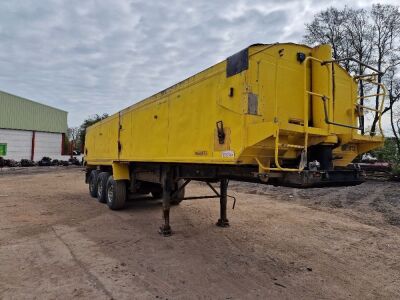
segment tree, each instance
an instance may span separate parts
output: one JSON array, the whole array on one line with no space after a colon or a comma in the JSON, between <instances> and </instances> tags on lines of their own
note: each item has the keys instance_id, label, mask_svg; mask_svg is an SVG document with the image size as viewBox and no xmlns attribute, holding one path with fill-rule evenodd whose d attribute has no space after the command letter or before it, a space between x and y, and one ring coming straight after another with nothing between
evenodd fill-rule
<instances>
[{"instance_id":1,"label":"tree","mask_svg":"<svg viewBox=\"0 0 400 300\"><path fill-rule=\"evenodd\" d=\"M372 6L371 15L375 37L373 41L375 49L374 53L377 69L381 72L378 76L378 83L384 82L388 86L392 85L392 80L397 79L396 76L387 76L389 70L396 74L397 69L396 67L400 64L399 47L400 44L398 39L400 36L400 15L398 6L377 4ZM371 128L371 134L375 134L376 127L379 117L378 112L375 113ZM379 96L376 96L375 101L375 109L379 109ZM393 109L393 104L385 108L384 113ZM381 88L378 84L376 91L376 95L381 92Z\"/></svg>"},{"instance_id":2,"label":"tree","mask_svg":"<svg viewBox=\"0 0 400 300\"><path fill-rule=\"evenodd\" d=\"M396 144L397 150L398 155L400 156L400 111L395 111L394 106L395 102L399 102L400 96L400 81L397 77L397 81L395 78L395 74L393 70L390 70L389 73L391 78L390 80L390 84L388 87L389 106L390 116L390 120L392 131L394 135L394 139Z\"/></svg>"},{"instance_id":3,"label":"tree","mask_svg":"<svg viewBox=\"0 0 400 300\"><path fill-rule=\"evenodd\" d=\"M107 113L103 113L102 115L97 114L90 116L86 119L83 122L80 126L79 129L79 136L78 143L79 149L81 149L83 150L85 142L86 130L88 127L108 117L109 116Z\"/></svg>"},{"instance_id":4,"label":"tree","mask_svg":"<svg viewBox=\"0 0 400 300\"><path fill-rule=\"evenodd\" d=\"M369 18L368 11L364 9L345 9L344 12L346 21L343 24L346 43L346 46L353 50L348 50L348 53L354 53L354 57L361 62L371 63L371 59L373 51L374 30L368 20ZM364 106L364 99L366 88L364 81L360 79L359 84L360 105ZM356 64L352 69L360 75L364 75L366 67L360 64ZM364 116L362 113L359 118L361 134L364 134Z\"/></svg>"},{"instance_id":5,"label":"tree","mask_svg":"<svg viewBox=\"0 0 400 300\"><path fill-rule=\"evenodd\" d=\"M329 8L317 14L311 23L306 24L306 33L304 37L305 42L311 45L326 43L331 45L334 59L349 57L353 57L367 64L375 67L379 72L376 82L385 84L388 88L388 94L385 100L386 105L383 110L383 114L389 112L391 119L392 130L398 145L400 145L398 132L396 128L399 121L394 112L396 105L400 100L398 93L399 82L400 48L400 15L398 6L377 4L368 9L353 9L346 7L341 10L334 8ZM349 62L342 62L342 66L349 72L356 72L361 75L365 74L365 67ZM371 90L371 86L359 81L359 93L362 98ZM374 111L370 135L375 135L379 117L379 113ZM375 109L379 109L379 105L382 97L376 96L373 98ZM364 117L360 117L361 133L364 134ZM379 84L373 94L382 94L381 86ZM364 99L360 98L360 104L364 105Z\"/></svg>"},{"instance_id":6,"label":"tree","mask_svg":"<svg viewBox=\"0 0 400 300\"><path fill-rule=\"evenodd\" d=\"M310 24L306 24L306 33L304 37L305 41L310 44L330 44L332 47L333 53L333 58L337 59L341 57L348 56L348 52L350 48L346 46L344 30L345 30L344 23L346 22L345 18L346 12L345 10L339 10L335 8L331 7L326 10L321 12L314 16L314 20Z\"/></svg>"},{"instance_id":7,"label":"tree","mask_svg":"<svg viewBox=\"0 0 400 300\"><path fill-rule=\"evenodd\" d=\"M68 128L67 132L68 142L69 140L68 147L69 147L67 152L71 152L70 154L72 155L72 151L74 151L75 150L78 143L79 136L80 132L80 127L72 127Z\"/></svg>"},{"instance_id":8,"label":"tree","mask_svg":"<svg viewBox=\"0 0 400 300\"><path fill-rule=\"evenodd\" d=\"M374 156L380 160L393 162L396 163L400 162L400 158L396 151L396 146L395 139L390 137L386 139L383 147L382 148L371 151Z\"/></svg>"},{"instance_id":9,"label":"tree","mask_svg":"<svg viewBox=\"0 0 400 300\"><path fill-rule=\"evenodd\" d=\"M79 137L80 131L80 127L70 127L69 129L68 127L67 135L69 140L72 141L76 142Z\"/></svg>"}]
</instances>

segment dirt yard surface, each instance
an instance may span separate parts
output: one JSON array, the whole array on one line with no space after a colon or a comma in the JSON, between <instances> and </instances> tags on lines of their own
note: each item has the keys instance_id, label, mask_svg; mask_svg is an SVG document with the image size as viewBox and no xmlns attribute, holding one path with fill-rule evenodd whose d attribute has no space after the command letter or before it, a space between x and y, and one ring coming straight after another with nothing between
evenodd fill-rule
<instances>
[{"instance_id":1,"label":"dirt yard surface","mask_svg":"<svg viewBox=\"0 0 400 300\"><path fill-rule=\"evenodd\" d=\"M231 182L230 194L237 197L236 209L228 211L231 227L219 228L214 225L218 217L219 205L216 199L185 201L171 210L173 237L166 238L158 235L157 230L161 222L161 202L144 197L129 201L126 209L118 212L112 211L89 196L81 168L32 168L16 172L0 172L0 299L69 299L74 297L89 299L347 299L400 299L400 183L368 182L356 187L347 187L304 190ZM201 184L189 184L187 195L209 194L207 187Z\"/></svg>"}]
</instances>

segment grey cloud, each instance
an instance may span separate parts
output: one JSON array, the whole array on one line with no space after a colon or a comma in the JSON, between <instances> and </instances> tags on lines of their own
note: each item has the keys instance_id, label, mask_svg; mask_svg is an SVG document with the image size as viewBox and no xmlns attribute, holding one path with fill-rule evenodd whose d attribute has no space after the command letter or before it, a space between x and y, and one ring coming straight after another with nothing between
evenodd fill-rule
<instances>
[{"instance_id":1,"label":"grey cloud","mask_svg":"<svg viewBox=\"0 0 400 300\"><path fill-rule=\"evenodd\" d=\"M150 1L106 0L100 1L57 0L0 1L0 89L70 111L69 125L78 126L87 115L106 112L112 113L167 87L219 61L253 43L267 43L288 41L297 42L301 41L305 22L310 20L314 12L331 5L331 1L299 0L283 1L262 0L246 1L241 0L191 1L178 0L162 1ZM347 0L339 5L352 2Z\"/></svg>"}]
</instances>

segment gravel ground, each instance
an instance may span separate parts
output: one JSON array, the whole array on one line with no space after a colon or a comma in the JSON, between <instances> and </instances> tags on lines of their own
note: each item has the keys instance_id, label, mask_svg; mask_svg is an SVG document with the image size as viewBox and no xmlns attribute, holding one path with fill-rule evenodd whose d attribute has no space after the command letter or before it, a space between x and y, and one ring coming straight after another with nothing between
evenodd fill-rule
<instances>
[{"instance_id":1,"label":"gravel ground","mask_svg":"<svg viewBox=\"0 0 400 300\"><path fill-rule=\"evenodd\" d=\"M236 209L228 211L231 227L219 228L214 225L218 217L218 201L212 199L183 202L172 209L171 219L174 236L167 238L159 236L156 230L161 223L161 203L146 197L131 200L124 211L112 211L89 196L84 180L84 174L80 168L52 167L0 172L0 299L69 299L73 297L89 299L292 299L400 299L400 224L399 220L400 184L387 182L368 182L356 187L309 189L305 190L231 182L229 193L237 197ZM187 195L200 195L210 193L205 185L193 183L188 186Z\"/></svg>"},{"instance_id":2,"label":"gravel ground","mask_svg":"<svg viewBox=\"0 0 400 300\"><path fill-rule=\"evenodd\" d=\"M239 192L264 196L275 200L303 205L310 208L344 214L355 217L359 221L369 225L379 225L384 223L400 227L400 183L391 181L368 181L363 184L358 186L302 189L279 187L249 183L235 182L230 185L231 189Z\"/></svg>"}]
</instances>

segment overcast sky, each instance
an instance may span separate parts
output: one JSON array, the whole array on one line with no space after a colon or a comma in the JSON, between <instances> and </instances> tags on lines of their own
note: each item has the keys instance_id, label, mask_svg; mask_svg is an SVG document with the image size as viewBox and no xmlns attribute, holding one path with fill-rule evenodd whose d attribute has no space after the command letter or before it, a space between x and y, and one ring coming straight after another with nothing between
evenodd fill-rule
<instances>
[{"instance_id":1,"label":"overcast sky","mask_svg":"<svg viewBox=\"0 0 400 300\"><path fill-rule=\"evenodd\" d=\"M77 126L88 116L97 113L113 113L208 67L253 43L300 42L304 33L304 23L310 21L314 13L330 6L342 7L346 4L353 7L366 7L378 1L353 1L349 0L335 1L316 0L296 1L256 0L252 1L226 0L185 1L181 0L158 1L102 0L96 1L86 0L1 0L0 5L0 90L8 92L68 111L69 126ZM380 3L397 3L389 0Z\"/></svg>"}]
</instances>

